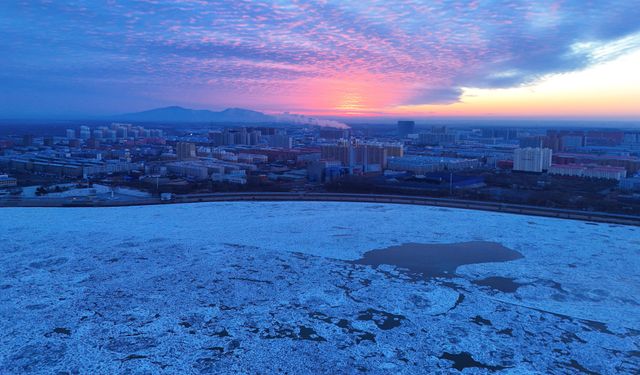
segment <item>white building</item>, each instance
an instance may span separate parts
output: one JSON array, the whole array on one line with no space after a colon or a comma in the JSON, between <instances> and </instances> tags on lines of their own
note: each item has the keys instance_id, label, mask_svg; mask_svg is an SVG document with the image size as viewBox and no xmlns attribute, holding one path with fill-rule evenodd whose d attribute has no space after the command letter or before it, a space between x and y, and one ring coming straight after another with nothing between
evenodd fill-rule
<instances>
[{"instance_id":1,"label":"white building","mask_svg":"<svg viewBox=\"0 0 640 375\"><path fill-rule=\"evenodd\" d=\"M242 184L246 184L246 171L256 170L255 164L239 163L235 163L214 159L207 159L203 158L197 160L179 161L166 164L167 171L171 172L177 175L199 180L204 180L211 178L215 181L223 181Z\"/></svg>"},{"instance_id":2,"label":"white building","mask_svg":"<svg viewBox=\"0 0 640 375\"><path fill-rule=\"evenodd\" d=\"M176 174L181 176L185 176L191 178L199 180L206 180L209 176L208 170L206 166L196 162L182 161L184 162L180 162L170 163L166 165L168 171Z\"/></svg>"},{"instance_id":3,"label":"white building","mask_svg":"<svg viewBox=\"0 0 640 375\"><path fill-rule=\"evenodd\" d=\"M227 174L223 173L213 173L211 176L212 181L217 182L225 182L239 184L243 185L247 183L246 174L246 170L234 170Z\"/></svg>"},{"instance_id":4,"label":"white building","mask_svg":"<svg viewBox=\"0 0 640 375\"><path fill-rule=\"evenodd\" d=\"M627 172L625 168L621 167L601 166L596 165L574 164L554 164L549 169L548 173L556 175L571 176L590 178L613 179L619 181L625 177Z\"/></svg>"},{"instance_id":5,"label":"white building","mask_svg":"<svg viewBox=\"0 0 640 375\"><path fill-rule=\"evenodd\" d=\"M551 165L552 155L552 150L548 148L529 148L518 148L514 150L514 164L513 169L514 171L535 172L539 173L543 171L548 170Z\"/></svg>"},{"instance_id":6,"label":"white building","mask_svg":"<svg viewBox=\"0 0 640 375\"><path fill-rule=\"evenodd\" d=\"M89 127L85 126L80 126L80 129L79 134L81 139L86 140L90 138L91 136L91 131Z\"/></svg>"}]
</instances>

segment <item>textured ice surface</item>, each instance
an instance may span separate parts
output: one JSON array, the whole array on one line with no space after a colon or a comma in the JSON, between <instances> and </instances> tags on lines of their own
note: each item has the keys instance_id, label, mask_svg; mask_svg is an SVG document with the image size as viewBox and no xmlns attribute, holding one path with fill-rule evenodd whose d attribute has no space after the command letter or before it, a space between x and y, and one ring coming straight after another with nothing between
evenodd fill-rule
<instances>
[{"instance_id":1,"label":"textured ice surface","mask_svg":"<svg viewBox=\"0 0 640 375\"><path fill-rule=\"evenodd\" d=\"M0 210L0 374L9 373L325 373L391 373L450 372L479 373L637 373L640 366L640 228L564 220L418 206L319 202L245 202L110 208L5 208ZM459 267L454 278L418 280L392 265L373 267L351 263L368 251L408 243L456 243L471 241L492 241L523 254L523 258L506 262L471 264ZM494 280L514 283L515 288L491 288Z\"/></svg>"}]
</instances>

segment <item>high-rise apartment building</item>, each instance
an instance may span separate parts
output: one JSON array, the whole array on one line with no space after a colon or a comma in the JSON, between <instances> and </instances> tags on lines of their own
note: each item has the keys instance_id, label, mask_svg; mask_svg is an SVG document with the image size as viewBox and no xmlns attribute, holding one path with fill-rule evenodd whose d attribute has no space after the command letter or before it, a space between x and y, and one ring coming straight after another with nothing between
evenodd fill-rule
<instances>
[{"instance_id":1,"label":"high-rise apartment building","mask_svg":"<svg viewBox=\"0 0 640 375\"><path fill-rule=\"evenodd\" d=\"M248 132L248 141L249 145L258 145L261 141L262 136L262 132L259 130L253 130Z\"/></svg>"},{"instance_id":2,"label":"high-rise apartment building","mask_svg":"<svg viewBox=\"0 0 640 375\"><path fill-rule=\"evenodd\" d=\"M128 129L125 127L118 127L116 130L116 137L119 139L124 139L128 137Z\"/></svg>"},{"instance_id":3,"label":"high-rise apartment building","mask_svg":"<svg viewBox=\"0 0 640 375\"><path fill-rule=\"evenodd\" d=\"M23 137L23 146L32 146L33 144L33 138L34 138L32 134L25 134Z\"/></svg>"},{"instance_id":4,"label":"high-rise apartment building","mask_svg":"<svg viewBox=\"0 0 640 375\"><path fill-rule=\"evenodd\" d=\"M403 138L407 137L409 134L413 134L415 131L415 122L413 121L398 121L397 126L398 135Z\"/></svg>"},{"instance_id":5,"label":"high-rise apartment building","mask_svg":"<svg viewBox=\"0 0 640 375\"><path fill-rule=\"evenodd\" d=\"M586 146L586 136L579 134L572 134L568 135L563 135L561 138L561 143L563 151L575 151L581 148Z\"/></svg>"},{"instance_id":6,"label":"high-rise apartment building","mask_svg":"<svg viewBox=\"0 0 640 375\"><path fill-rule=\"evenodd\" d=\"M349 137L349 131L348 129L344 129L328 127L324 127L320 129L319 133L319 137L323 139L339 139L343 138L345 139Z\"/></svg>"},{"instance_id":7,"label":"high-rise apartment building","mask_svg":"<svg viewBox=\"0 0 640 375\"><path fill-rule=\"evenodd\" d=\"M80 126L79 131L79 138L85 140L89 139L91 136L91 131L89 127L85 126Z\"/></svg>"},{"instance_id":8,"label":"high-rise apartment building","mask_svg":"<svg viewBox=\"0 0 640 375\"><path fill-rule=\"evenodd\" d=\"M362 142L355 140L340 140L335 144L321 146L321 159L330 160L338 160L345 166L351 167L356 166L362 166L365 171L369 170L371 165L378 165L382 168L386 168L389 157L402 157L404 154L404 149L402 143Z\"/></svg>"},{"instance_id":9,"label":"high-rise apartment building","mask_svg":"<svg viewBox=\"0 0 640 375\"><path fill-rule=\"evenodd\" d=\"M547 148L533 148L529 147L527 148L519 148L514 151L514 164L513 171L538 172L546 171L551 166L552 154L552 150Z\"/></svg>"},{"instance_id":10,"label":"high-rise apartment building","mask_svg":"<svg viewBox=\"0 0 640 375\"><path fill-rule=\"evenodd\" d=\"M287 149L291 149L293 145L292 137L289 136L285 134L278 134L270 136L269 140L269 144L271 147L275 147Z\"/></svg>"},{"instance_id":11,"label":"high-rise apartment building","mask_svg":"<svg viewBox=\"0 0 640 375\"><path fill-rule=\"evenodd\" d=\"M249 144L248 139L248 134L246 128L227 128L223 130L223 145L245 145Z\"/></svg>"},{"instance_id":12,"label":"high-rise apartment building","mask_svg":"<svg viewBox=\"0 0 640 375\"><path fill-rule=\"evenodd\" d=\"M177 159L180 160L186 160L191 159L196 157L196 151L195 144L186 142L178 142L176 146L176 151Z\"/></svg>"}]
</instances>

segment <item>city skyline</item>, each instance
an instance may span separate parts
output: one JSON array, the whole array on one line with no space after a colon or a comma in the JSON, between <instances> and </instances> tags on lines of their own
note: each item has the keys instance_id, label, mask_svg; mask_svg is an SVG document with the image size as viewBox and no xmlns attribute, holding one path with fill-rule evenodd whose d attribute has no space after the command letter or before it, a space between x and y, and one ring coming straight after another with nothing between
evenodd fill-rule
<instances>
[{"instance_id":1,"label":"city skyline","mask_svg":"<svg viewBox=\"0 0 640 375\"><path fill-rule=\"evenodd\" d=\"M374 1L366 4L355 2L313 2L291 1L258 2L182 1L111 1L103 5L89 2L51 2L5 3L0 6L0 31L7 36L0 41L0 49L5 57L0 63L0 78L4 83L0 95L0 118L63 117L118 114L172 105L215 110L238 106L271 114L286 112L337 118L384 117L469 117L636 120L640 117L640 77L634 70L640 63L640 11L630 0L605 3L573 1L526 4L515 2L436 2Z\"/></svg>"}]
</instances>

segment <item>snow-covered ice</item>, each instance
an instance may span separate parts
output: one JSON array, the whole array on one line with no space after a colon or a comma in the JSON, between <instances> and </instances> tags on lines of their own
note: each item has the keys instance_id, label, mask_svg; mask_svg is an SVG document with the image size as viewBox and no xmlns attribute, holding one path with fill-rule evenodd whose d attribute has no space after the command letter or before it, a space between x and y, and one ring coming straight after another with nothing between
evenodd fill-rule
<instances>
[{"instance_id":1,"label":"snow-covered ice","mask_svg":"<svg viewBox=\"0 0 640 375\"><path fill-rule=\"evenodd\" d=\"M624 226L433 207L361 203L302 202L234 202L106 208L2 208L0 212L0 373L326 373L403 373L448 372L481 373L500 371L507 373L637 373L640 368L640 228ZM508 262L469 264L457 268L455 277L418 280L392 265L373 267L352 263L369 251L407 243L442 244L472 241L494 241L524 256ZM479 282L493 276L513 280L518 290L506 293Z\"/></svg>"}]
</instances>

